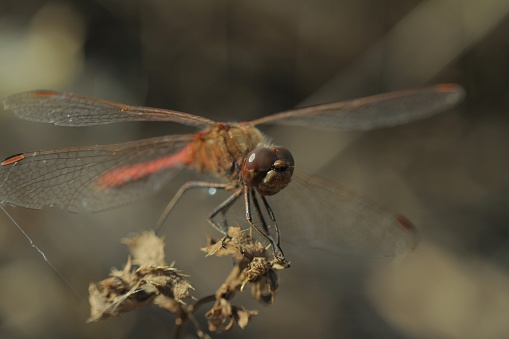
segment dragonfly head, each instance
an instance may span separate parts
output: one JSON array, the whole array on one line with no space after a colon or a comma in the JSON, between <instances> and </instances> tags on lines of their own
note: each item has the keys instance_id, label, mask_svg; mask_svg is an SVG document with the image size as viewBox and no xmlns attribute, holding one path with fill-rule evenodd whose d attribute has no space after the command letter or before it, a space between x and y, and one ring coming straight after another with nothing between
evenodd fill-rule
<instances>
[{"instance_id":1,"label":"dragonfly head","mask_svg":"<svg viewBox=\"0 0 509 339\"><path fill-rule=\"evenodd\" d=\"M294 160L292 155L289 150L283 147L257 147L246 156L242 168L242 179L245 184L250 187L255 187L261 195L272 195L277 193L282 189L287 186L290 181L294 171Z\"/></svg>"}]
</instances>

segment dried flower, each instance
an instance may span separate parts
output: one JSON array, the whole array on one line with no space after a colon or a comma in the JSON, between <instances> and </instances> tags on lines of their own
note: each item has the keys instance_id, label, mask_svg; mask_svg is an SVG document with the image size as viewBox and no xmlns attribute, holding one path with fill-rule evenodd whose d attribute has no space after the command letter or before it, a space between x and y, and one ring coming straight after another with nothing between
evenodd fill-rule
<instances>
[{"instance_id":1,"label":"dried flower","mask_svg":"<svg viewBox=\"0 0 509 339\"><path fill-rule=\"evenodd\" d=\"M161 239L149 232L123 241L129 244L133 260L129 258L123 270L119 271L115 269L110 273L110 277L98 283L91 283L89 287L89 300L91 307L91 317L87 320L91 322L134 310L149 304L154 304L164 308L173 313L177 313L184 299L190 297L191 284L186 279L187 277L174 267L167 266L164 261L164 244ZM140 265L137 269L133 269L132 261Z\"/></svg>"},{"instance_id":2,"label":"dried flower","mask_svg":"<svg viewBox=\"0 0 509 339\"><path fill-rule=\"evenodd\" d=\"M206 303L215 302L206 315L209 331L218 332L228 332L235 324L244 329L252 318L258 314L258 310L247 310L243 307L232 305L231 301L237 293L242 291L246 285L252 284L252 294L260 303L273 304L278 287L277 270L289 267L289 262L272 258L273 251L267 249L259 242L254 240L250 232L243 231L238 227L230 227L227 236L219 242L209 237L207 246L202 249L209 256L231 256L235 263L227 278L214 295L196 299L191 297L189 290L193 289L186 276L172 265L167 265L164 259L164 240L149 232L123 240L128 246L133 259L129 258L122 271L113 269L108 278L98 283L91 283L89 287L91 310L90 321L95 321L138 309L146 305L155 305L177 315L176 326L172 337L179 338L184 335L184 329L188 320L192 321L200 338L208 338L207 334L202 331L199 324L194 317L196 310ZM191 304L186 304L187 299L194 300Z\"/></svg>"}]
</instances>

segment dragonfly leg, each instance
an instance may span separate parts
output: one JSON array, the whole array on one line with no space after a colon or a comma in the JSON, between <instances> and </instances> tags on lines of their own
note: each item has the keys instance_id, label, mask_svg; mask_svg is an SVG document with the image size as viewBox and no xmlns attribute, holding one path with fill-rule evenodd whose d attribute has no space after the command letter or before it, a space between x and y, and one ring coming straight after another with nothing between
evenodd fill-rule
<instances>
[{"instance_id":1,"label":"dragonfly leg","mask_svg":"<svg viewBox=\"0 0 509 339\"><path fill-rule=\"evenodd\" d=\"M264 206L270 218L273 223L274 227L276 231L277 237L277 244L280 245L280 235L276 220L275 215L272 210L268 202L265 197L266 196L261 196Z\"/></svg>"},{"instance_id":2,"label":"dragonfly leg","mask_svg":"<svg viewBox=\"0 0 509 339\"><path fill-rule=\"evenodd\" d=\"M265 234L270 234L269 227L261 210L260 207L258 200L255 193L254 194L252 190L251 195L251 199L254 205L255 210L257 213L260 219L260 222L263 230Z\"/></svg>"},{"instance_id":3,"label":"dragonfly leg","mask_svg":"<svg viewBox=\"0 0 509 339\"><path fill-rule=\"evenodd\" d=\"M256 194L254 188L246 188L244 192L245 207L246 215L246 219L252 228L256 230L262 237L270 243L273 249L275 258L280 261L286 261L285 257L281 248L280 247L279 242L274 241L273 237L270 234L264 220L258 203L255 194ZM263 225L264 229L263 231L253 223L253 220L251 210L251 198L252 198L257 212ZM273 215L271 209L268 213ZM279 239L279 231L278 234Z\"/></svg>"},{"instance_id":4,"label":"dragonfly leg","mask_svg":"<svg viewBox=\"0 0 509 339\"><path fill-rule=\"evenodd\" d=\"M190 181L181 186L181 187L175 194L163 211L156 223L154 230L156 234L158 234L162 225L176 204L187 190L194 188L212 188L229 190L233 188L232 184L204 182L198 181Z\"/></svg>"},{"instance_id":5,"label":"dragonfly leg","mask_svg":"<svg viewBox=\"0 0 509 339\"><path fill-rule=\"evenodd\" d=\"M216 229L224 235L228 237L227 233L228 227L225 215L234 202L236 202L242 193L243 189L241 188L236 191L231 195L211 212L208 219L209 223ZM221 223L214 221L214 217L219 214L222 214Z\"/></svg>"}]
</instances>

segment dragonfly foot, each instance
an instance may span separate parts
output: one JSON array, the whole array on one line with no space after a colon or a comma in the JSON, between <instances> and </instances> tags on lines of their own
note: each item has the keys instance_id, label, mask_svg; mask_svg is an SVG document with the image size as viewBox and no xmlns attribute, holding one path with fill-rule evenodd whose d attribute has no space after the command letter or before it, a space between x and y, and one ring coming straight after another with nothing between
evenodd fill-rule
<instances>
[{"instance_id":1,"label":"dragonfly foot","mask_svg":"<svg viewBox=\"0 0 509 339\"><path fill-rule=\"evenodd\" d=\"M225 235L221 240L221 247L225 249L226 249L226 243L232 240L232 237L228 235Z\"/></svg>"}]
</instances>

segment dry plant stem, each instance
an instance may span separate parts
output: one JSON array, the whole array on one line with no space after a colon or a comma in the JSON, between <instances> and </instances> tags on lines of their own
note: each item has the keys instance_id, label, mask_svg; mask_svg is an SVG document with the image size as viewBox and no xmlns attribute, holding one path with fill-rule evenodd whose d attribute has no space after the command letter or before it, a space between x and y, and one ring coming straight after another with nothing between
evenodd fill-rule
<instances>
[{"instance_id":1,"label":"dry plant stem","mask_svg":"<svg viewBox=\"0 0 509 339\"><path fill-rule=\"evenodd\" d=\"M214 302L216 299L215 295L210 295L200 299L186 308L182 307L182 310L179 314L175 322L175 326L172 334L170 338L173 339L178 339L182 338L185 334L185 330L188 320L191 319L195 326L197 332L200 337L204 337L198 333L202 331L201 330L195 319L194 314L197 311L204 305L208 303ZM208 337L205 333L204 335Z\"/></svg>"},{"instance_id":2,"label":"dry plant stem","mask_svg":"<svg viewBox=\"0 0 509 339\"><path fill-rule=\"evenodd\" d=\"M197 336L206 339L211 338L201 327L194 314L206 303L213 303L212 307L205 314L210 332L223 333L230 331L236 323L240 328L246 327L258 312L233 305L231 301L238 292L242 292L245 286L251 285L253 298L264 304L273 304L278 287L277 271L289 266L288 261L273 257L273 251L264 247L261 243L253 239L251 232L242 231L240 227L229 227L227 236L218 241L209 237L207 246L201 250L209 256L225 256L234 258L234 264L230 273L214 294L198 299L194 298L189 292L194 289L188 281L188 277L172 265L167 265L164 259L164 240L153 233L148 232L123 240L129 247L133 260L129 258L122 271L113 269L109 277L97 283L91 283L89 289L90 293L91 315L89 321L96 321L135 310L148 305L156 306L176 315L175 327L170 338L183 338L189 321L193 322Z\"/></svg>"}]
</instances>

